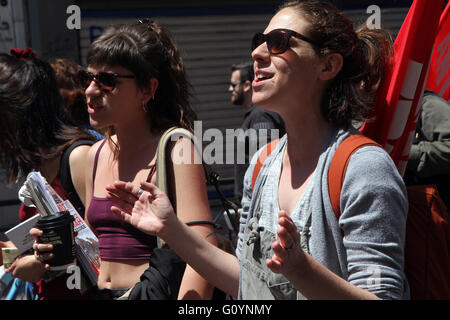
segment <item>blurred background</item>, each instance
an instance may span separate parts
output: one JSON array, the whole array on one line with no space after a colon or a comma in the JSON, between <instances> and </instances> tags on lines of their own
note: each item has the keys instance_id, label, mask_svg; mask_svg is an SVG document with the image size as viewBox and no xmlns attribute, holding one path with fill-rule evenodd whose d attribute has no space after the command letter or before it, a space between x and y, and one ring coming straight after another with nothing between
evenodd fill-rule
<instances>
[{"instance_id":1,"label":"blurred background","mask_svg":"<svg viewBox=\"0 0 450 320\"><path fill-rule=\"evenodd\" d=\"M87 48L102 32L106 26L118 23L134 23L140 18L154 18L167 26L172 32L182 52L188 75L194 89L193 107L202 123L203 131L212 128L217 128L225 134L225 129L239 128L245 111L244 107L231 104L228 89L232 64L250 60L250 41L254 33L263 31L274 13L283 1L267 0L150 0L143 1L135 0L0 0L0 52L9 52L13 47L24 48L30 46L44 59L64 57L72 58L84 66ZM413 0L336 0L331 2L346 13L349 18L357 25L364 23L374 13L366 11L369 6L376 5L381 9L381 26L391 31L394 38L399 30ZM4 231L17 224L19 203L17 196L18 185L6 187L0 171L0 231ZM225 153L234 151L226 148L224 139L223 155L217 150L216 158L223 159L224 164L213 165L213 169L220 175L221 188L227 197L233 197L233 164L225 164ZM66 25L75 12L66 10L73 4L80 8L80 28L71 30ZM208 191L211 206L213 210L221 210L219 200L213 188L209 186Z\"/></svg>"}]
</instances>

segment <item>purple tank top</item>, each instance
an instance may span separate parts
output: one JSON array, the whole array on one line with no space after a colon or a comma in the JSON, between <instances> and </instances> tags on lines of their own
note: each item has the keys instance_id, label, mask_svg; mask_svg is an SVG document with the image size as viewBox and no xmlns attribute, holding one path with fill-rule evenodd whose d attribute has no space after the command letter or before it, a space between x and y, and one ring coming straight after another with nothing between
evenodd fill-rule
<instances>
[{"instance_id":1,"label":"purple tank top","mask_svg":"<svg viewBox=\"0 0 450 320\"><path fill-rule=\"evenodd\" d=\"M118 217L109 210L114 204L106 198L102 198L93 196L87 212L87 218L91 226L97 233L98 237L100 258L106 260L132 260L149 259L153 248L157 246L156 237L148 235L135 228ZM93 186L92 191L93 192L98 159L100 151L105 143L105 139L98 149L95 156L92 182ZM153 166L146 181L150 180L157 166Z\"/></svg>"}]
</instances>

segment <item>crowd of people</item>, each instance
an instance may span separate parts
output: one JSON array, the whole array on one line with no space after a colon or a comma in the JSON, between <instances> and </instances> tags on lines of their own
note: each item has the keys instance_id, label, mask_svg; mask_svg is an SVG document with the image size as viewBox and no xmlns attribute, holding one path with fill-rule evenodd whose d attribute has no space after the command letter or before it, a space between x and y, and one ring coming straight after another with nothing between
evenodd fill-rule
<instances>
[{"instance_id":1,"label":"crowd of people","mask_svg":"<svg viewBox=\"0 0 450 320\"><path fill-rule=\"evenodd\" d=\"M9 182L22 181L32 170L39 171L62 198L72 200L60 183L59 171L63 152L79 140L90 140L91 144L77 146L70 154L70 173L77 195L85 207L80 213L97 236L101 263L97 285L84 292L67 289L65 276L50 272L47 261L53 257L53 245L39 242L42 231L34 227L30 232L35 239L32 251L21 256L5 271L25 281L35 283L40 299L125 299L151 265L149 261L161 238L186 264L177 295L177 299L212 299L215 287L235 299L409 299L409 289L404 270L404 249L408 201L405 183L387 152L378 146L365 146L352 155L341 191L341 217L336 220L328 191L327 172L336 149L346 138L360 133L351 124L367 117L392 53L392 40L386 31L362 26L356 29L348 18L329 2L289 1L282 5L262 33L256 33L252 40L252 63L233 65L229 90L232 103L248 107L242 127L246 129L279 129L279 139L254 178L258 158L263 149L248 155L245 165L236 169L235 188L242 209L236 252L232 254L218 248L207 195L205 170L201 164L176 162L167 157L167 193L156 186L157 149L162 136L169 128L176 127L192 131L196 115L191 106L191 91L182 57L169 30L155 21L147 19L131 24L110 26L89 48L85 69L73 61L58 59L51 64L41 59L30 49L0 54L0 161ZM408 169L421 176L449 177L448 123L437 126L442 133L439 148L423 146L436 136L427 119L448 119L448 102L439 99L441 116L431 117L436 107L430 102L423 112L421 130ZM181 138L168 144L167 154L180 150L194 157L197 151L190 139ZM21 222L37 213L36 209L22 205L19 214ZM372 270L377 270L377 280L374 285ZM444 167L436 163L443 158L447 159ZM431 155L435 149L440 156Z\"/></svg>"}]
</instances>

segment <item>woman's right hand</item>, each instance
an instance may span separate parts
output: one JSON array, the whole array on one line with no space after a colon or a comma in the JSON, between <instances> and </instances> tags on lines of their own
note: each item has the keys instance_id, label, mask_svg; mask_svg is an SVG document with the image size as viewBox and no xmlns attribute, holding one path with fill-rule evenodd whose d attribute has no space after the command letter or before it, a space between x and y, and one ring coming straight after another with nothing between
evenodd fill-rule
<instances>
[{"instance_id":1,"label":"woman's right hand","mask_svg":"<svg viewBox=\"0 0 450 320\"><path fill-rule=\"evenodd\" d=\"M166 194L152 184L147 182L141 182L141 189L129 182L118 181L113 184L106 187L108 193L107 197L116 205L111 207L111 211L126 222L145 233L158 236L164 239L164 232L167 226L173 219L177 219L170 201ZM139 189L143 190L139 196Z\"/></svg>"},{"instance_id":2,"label":"woman's right hand","mask_svg":"<svg viewBox=\"0 0 450 320\"><path fill-rule=\"evenodd\" d=\"M6 273L10 273L14 278L18 278L24 281L32 282L36 282L43 278L44 272L48 269L47 265L40 261L33 255L26 255L17 258L5 271Z\"/></svg>"},{"instance_id":3,"label":"woman's right hand","mask_svg":"<svg viewBox=\"0 0 450 320\"><path fill-rule=\"evenodd\" d=\"M49 269L50 265L45 262L48 260L50 260L54 258L54 254L52 253L53 247L53 245L49 243L40 243L40 238L43 234L43 231L37 228L33 227L34 228L31 228L29 232L32 237L33 237L35 241L32 248L33 248L34 254L35 259L44 264L45 269Z\"/></svg>"}]
</instances>

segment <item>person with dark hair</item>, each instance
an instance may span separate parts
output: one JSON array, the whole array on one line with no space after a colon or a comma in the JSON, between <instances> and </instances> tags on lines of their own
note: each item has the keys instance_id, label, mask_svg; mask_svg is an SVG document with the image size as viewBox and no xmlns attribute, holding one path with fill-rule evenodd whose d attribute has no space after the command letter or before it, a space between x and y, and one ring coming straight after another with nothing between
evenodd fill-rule
<instances>
[{"instance_id":1,"label":"person with dark hair","mask_svg":"<svg viewBox=\"0 0 450 320\"><path fill-rule=\"evenodd\" d=\"M89 131L97 140L101 140L103 136L92 128L89 123L89 115L87 111L86 97L85 96L83 87L79 80L78 74L82 70L82 66L77 63L73 60L68 58L58 58L51 62L51 67L55 70L56 78L61 96L66 107L71 120L76 125Z\"/></svg>"},{"instance_id":2,"label":"person with dark hair","mask_svg":"<svg viewBox=\"0 0 450 320\"><path fill-rule=\"evenodd\" d=\"M143 182L140 187L145 191L133 207L126 199L137 194L139 189L130 184L118 183L111 189L110 197L116 204L111 210L125 221L150 234L155 234L162 238L188 263L214 285L230 295L245 299L409 299L409 287L404 271L404 246L408 205L406 188L400 175L388 153L376 145L364 146L351 155L342 185L340 201L341 214L338 220L331 204L328 181L328 169L337 148L346 137L360 134L351 124L352 120L365 118L368 114L378 86L392 57L392 40L383 29L369 29L365 26L355 30L351 21L329 2L313 1L291 1L282 5L279 11L274 15L263 33L257 33L252 40L252 57L254 61L253 103L263 108L279 113L285 122L287 133L272 150L264 162L252 187L253 175L261 149L254 156L244 178L243 205L236 257L218 250L192 232L177 219L166 195L153 184ZM120 196L115 188L124 192Z\"/></svg>"},{"instance_id":3,"label":"person with dark hair","mask_svg":"<svg viewBox=\"0 0 450 320\"><path fill-rule=\"evenodd\" d=\"M95 140L91 135L77 127L70 124L58 90L55 74L50 64L36 57L34 52L29 48L25 50L13 49L10 54L0 53L0 163L5 171L8 183L23 182L29 173L34 170L39 171L60 196L65 200L85 202L85 166L90 145L79 145L72 150L69 157L70 173L72 181L76 194L71 193L62 186L59 172L61 164L62 154L71 146L79 140ZM67 289L66 282L67 274L48 282L54 275L46 273L47 264L32 254L26 254L19 257L5 272L11 272L13 276L29 282L36 282L37 289L40 299L55 299L82 298L79 291ZM19 213L19 221L24 221L37 213L36 208L27 207L22 203ZM79 213L84 216L84 211Z\"/></svg>"},{"instance_id":4,"label":"person with dark hair","mask_svg":"<svg viewBox=\"0 0 450 320\"><path fill-rule=\"evenodd\" d=\"M237 64L233 64L231 68L231 74L230 85L228 91L231 92L231 102L235 105L242 105L247 108L241 128L245 131L245 139L238 139L237 151L245 153L244 163L238 163L239 156L235 158L234 173L234 194L236 201L240 202L243 194L243 178L253 155L257 148L268 143L274 139L281 137L285 134L284 122L278 114L274 112L264 110L252 104L252 82L254 78L253 66L253 62L245 62ZM254 151L251 152L250 146L254 146Z\"/></svg>"},{"instance_id":5,"label":"person with dark hair","mask_svg":"<svg viewBox=\"0 0 450 320\"><path fill-rule=\"evenodd\" d=\"M107 197L106 187L118 180L128 181L137 187L142 180L155 183L156 177L157 146L163 133L173 126L193 131L193 123L196 116L190 104L190 88L182 58L169 31L157 22L147 19L136 24L111 26L96 40L91 44L87 54L87 69L79 74L84 86L91 126L95 129L102 129L106 137L95 144L89 152L86 173L87 221L99 237L100 272L97 281L99 299L118 299L136 284L149 266L149 259L157 243L156 237L148 235L124 223L109 210L113 204ZM184 222L199 221L212 221L206 190L205 175L201 164L172 161L171 157L167 157L167 173L168 189L179 219ZM210 299L214 288L191 268L186 266L178 295L178 299ZM194 156L194 144L188 139L180 138L169 142L167 154L182 152ZM196 224L190 227L198 235L206 237L208 242L217 245L212 225ZM138 197L129 200L137 201Z\"/></svg>"}]
</instances>

